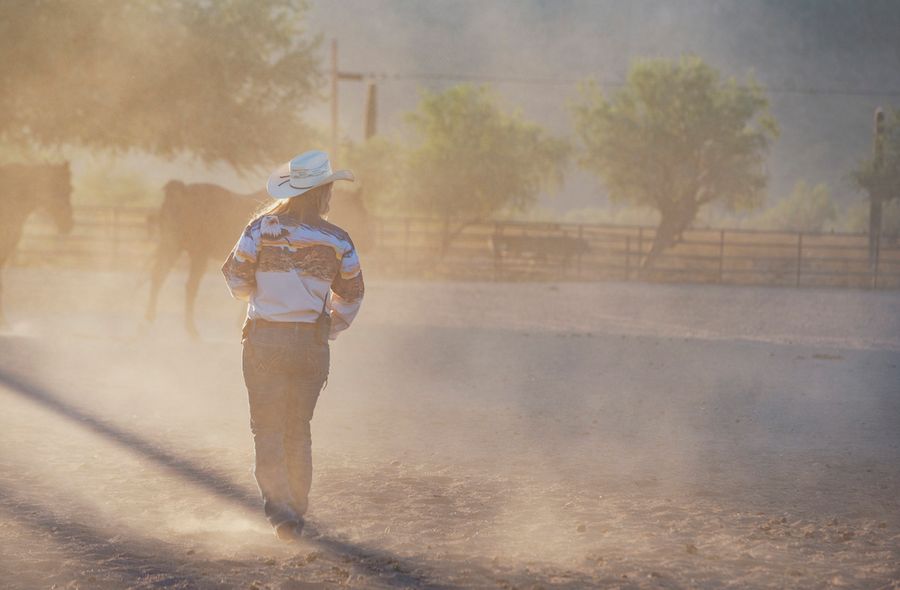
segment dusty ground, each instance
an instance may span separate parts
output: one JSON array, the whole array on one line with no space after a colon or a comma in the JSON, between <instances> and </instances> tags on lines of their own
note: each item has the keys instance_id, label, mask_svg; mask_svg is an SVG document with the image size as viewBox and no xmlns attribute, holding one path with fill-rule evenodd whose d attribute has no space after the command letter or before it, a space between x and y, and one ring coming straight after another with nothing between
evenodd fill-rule
<instances>
[{"instance_id":1,"label":"dusty ground","mask_svg":"<svg viewBox=\"0 0 900 590\"><path fill-rule=\"evenodd\" d=\"M249 468L252 456L236 331L240 308L229 302L217 275L203 282L199 322L204 340L194 344L180 331L180 276L166 286L160 322L149 328L138 323L147 287L134 275L12 269L5 272L7 314L12 326L0 335L0 582L3 588L293 588L350 587L900 588L900 293L620 284L445 284L372 281L358 325L333 345L332 377L314 417L315 475L308 541L294 547L277 543L264 523Z\"/></svg>"}]
</instances>

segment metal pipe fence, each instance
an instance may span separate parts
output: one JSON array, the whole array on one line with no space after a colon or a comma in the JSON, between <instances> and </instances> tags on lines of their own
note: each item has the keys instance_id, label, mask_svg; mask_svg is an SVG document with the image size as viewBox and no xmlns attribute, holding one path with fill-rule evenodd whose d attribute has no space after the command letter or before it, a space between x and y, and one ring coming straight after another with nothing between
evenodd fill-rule
<instances>
[{"instance_id":1,"label":"metal pipe fence","mask_svg":"<svg viewBox=\"0 0 900 590\"><path fill-rule=\"evenodd\" d=\"M373 245L361 254L367 272L374 276L497 281L529 281L560 280L583 281L607 280L772 285L811 287L815 286L900 289L900 243L885 239L875 265L868 264L868 235L844 233L799 233L753 230L697 229L685 231L680 241L649 265L645 262L656 234L653 227L594 224L490 221L448 227L438 219L412 218L374 218L370 222ZM137 208L75 208L75 228L69 236L58 235L53 227L34 219L28 223L12 265L108 269L147 267L156 242L154 218L156 210Z\"/></svg>"}]
</instances>

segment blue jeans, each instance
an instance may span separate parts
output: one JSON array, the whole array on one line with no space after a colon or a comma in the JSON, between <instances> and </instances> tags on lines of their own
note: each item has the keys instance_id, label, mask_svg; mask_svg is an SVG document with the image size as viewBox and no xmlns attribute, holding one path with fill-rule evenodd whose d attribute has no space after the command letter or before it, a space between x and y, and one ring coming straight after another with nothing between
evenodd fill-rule
<instances>
[{"instance_id":1,"label":"blue jeans","mask_svg":"<svg viewBox=\"0 0 900 590\"><path fill-rule=\"evenodd\" d=\"M264 503L265 514L273 526L302 517L307 510L312 471L310 423L319 394L328 376L330 351L328 344L318 342L315 337L313 324L252 321L247 328L243 342L243 373L249 397L251 424L255 448L255 475Z\"/></svg>"}]
</instances>

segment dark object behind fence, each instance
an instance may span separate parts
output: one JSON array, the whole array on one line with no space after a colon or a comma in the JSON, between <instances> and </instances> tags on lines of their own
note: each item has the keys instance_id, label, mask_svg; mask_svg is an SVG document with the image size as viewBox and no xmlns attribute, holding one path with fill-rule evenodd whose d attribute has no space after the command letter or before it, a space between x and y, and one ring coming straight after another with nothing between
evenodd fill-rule
<instances>
[{"instance_id":1,"label":"dark object behind fence","mask_svg":"<svg viewBox=\"0 0 900 590\"><path fill-rule=\"evenodd\" d=\"M900 244L884 237L876 266L870 268L866 234L773 232L767 231L699 229L685 231L681 242L661 256L650 269L641 269L641 262L649 250L656 230L650 227L552 223L488 222L469 225L455 238L447 252L440 257L442 224L437 220L414 218L380 218L373 220L373 242L362 260L370 276L473 280L535 281L550 280L633 280L671 282L900 289ZM146 261L155 243L147 237L146 222L151 210L119 209L75 209L76 227L71 236L57 236L50 227L30 224L13 263L21 266L38 264L100 269L133 269L136 256Z\"/></svg>"}]
</instances>

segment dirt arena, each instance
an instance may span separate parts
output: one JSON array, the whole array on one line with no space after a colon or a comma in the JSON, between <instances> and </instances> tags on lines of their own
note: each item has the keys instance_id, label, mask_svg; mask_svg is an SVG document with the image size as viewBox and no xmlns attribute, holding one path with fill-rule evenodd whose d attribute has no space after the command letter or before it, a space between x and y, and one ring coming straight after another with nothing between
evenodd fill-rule
<instances>
[{"instance_id":1,"label":"dirt arena","mask_svg":"<svg viewBox=\"0 0 900 590\"><path fill-rule=\"evenodd\" d=\"M357 325L333 344L331 377L313 419L314 475L307 541L293 546L276 542L262 515L251 473L252 450L239 357L239 304L228 300L222 279L211 271L201 287L198 321L203 340L193 343L180 328L183 275L171 276L162 295L160 320L152 327L139 324L148 285L136 274L6 269L4 302L9 325L0 338L0 586L13 589L230 588L240 589L373 588L900 588L900 292L623 284L522 284L390 282L371 279Z\"/></svg>"}]
</instances>

